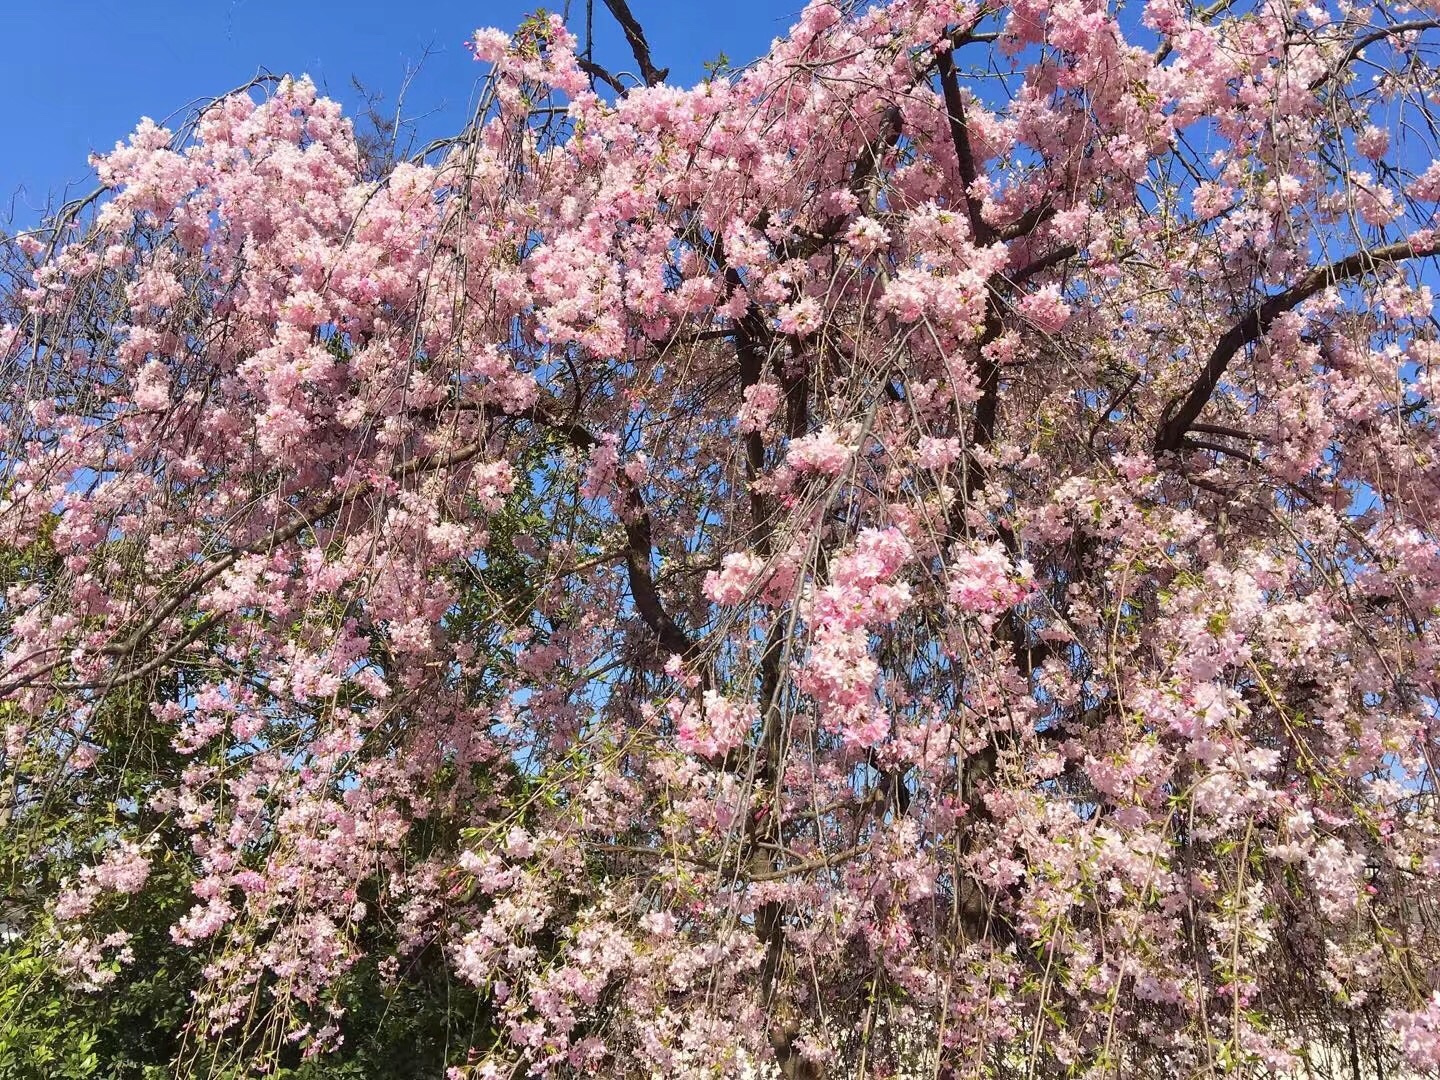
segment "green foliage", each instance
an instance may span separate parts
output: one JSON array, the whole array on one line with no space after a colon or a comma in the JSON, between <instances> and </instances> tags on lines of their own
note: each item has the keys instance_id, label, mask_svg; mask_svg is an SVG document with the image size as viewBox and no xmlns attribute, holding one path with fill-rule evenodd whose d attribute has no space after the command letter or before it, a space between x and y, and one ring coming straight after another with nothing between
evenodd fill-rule
<instances>
[{"instance_id":1,"label":"green foliage","mask_svg":"<svg viewBox=\"0 0 1440 1080\"><path fill-rule=\"evenodd\" d=\"M22 934L0 948L0 1076L8 1080L147 1080L170 1075L168 1065L174 1056L177 1037L189 1013L188 987L194 983L200 958L174 947L169 939L168 924L187 904L181 876L162 866L156 869L144 904L133 904L114 914L114 921L130 931L135 960L117 973L117 981L101 991L89 992L72 988L55 968L55 948L44 917L36 912ZM3 855L12 854L7 842Z\"/></svg>"},{"instance_id":2,"label":"green foliage","mask_svg":"<svg viewBox=\"0 0 1440 1080\"><path fill-rule=\"evenodd\" d=\"M60 879L87 861L86 854L58 842L63 835L100 830L81 804L61 814L58 799L45 819L0 833L0 858L8 900L0 909L9 940L0 943L0 1080L149 1080L179 1075L238 1080L251 1074L203 1058L210 1048L186 1042L185 1031L191 1015L191 989L199 984L205 953L174 946L168 929L192 904L193 868L178 858L156 860L142 899L123 900L101 911L100 927L128 931L134 961L115 969L116 980L96 993L73 989L56 966L57 945L41 898L55 895ZM345 1008L344 1043L338 1052L303 1061L297 1049L287 1048L277 1075L302 1080L407 1080L440 1076L470 1048L490 1041L489 1015L475 989L452 980L438 946L423 951L388 981L372 958L395 952L390 926L370 923L360 946L368 952L335 989ZM416 856L436 843L438 822L415 831ZM181 837L162 842L162 850L180 850Z\"/></svg>"},{"instance_id":3,"label":"green foliage","mask_svg":"<svg viewBox=\"0 0 1440 1080\"><path fill-rule=\"evenodd\" d=\"M179 1076L232 1080L253 1076L235 1043L195 1041L191 995L209 958L204 951L176 947L169 930L196 900L191 891L196 872L186 838L169 818L150 809L155 790L172 786L192 760L174 749L171 731L155 720L151 702L183 700L185 689L173 668L148 679L125 684L98 698L84 728L86 741L106 749L83 773L67 764L78 739L28 747L21 756L0 762L0 1080L157 1080ZM333 990L344 1007L343 1044L336 1052L304 1059L298 1046L283 1047L275 1076L296 1080L407 1080L443 1076L448 1065L463 1063L470 1048L494 1041L490 1015L481 994L451 977L440 946L434 944L387 977L374 958L396 953L393 924L371 920L358 943L365 955ZM127 932L132 961L109 966L115 979L100 990L80 990L59 966L60 940L47 909L66 881L95 860L120 837L158 840L147 886L139 897L105 897L86 933ZM522 483L491 527L498 541L481 566L462 564L455 569L460 597L450 632L473 638L479 648L495 648L495 627L531 618L536 600L532 560L514 543L520 535L546 536L545 518L527 480L538 459L515 463ZM45 589L59 568L47 532L23 550L0 548L0 590L32 584ZM415 823L408 856L416 860L461 841L454 824L438 814ZM361 888L372 912L384 908L376 881ZM0 702L0 730L12 721L13 704ZM222 750L207 763L224 765ZM0 636L7 613L0 609Z\"/></svg>"},{"instance_id":4,"label":"green foliage","mask_svg":"<svg viewBox=\"0 0 1440 1080\"><path fill-rule=\"evenodd\" d=\"M147 942L117 981L100 993L70 990L53 970L53 958L31 938L0 949L0 1077L4 1080L158 1080L180 1074L226 1080L252 1075L241 1068L210 1063L182 1038L190 1007L188 989L197 975L187 951L166 946L163 938ZM337 1052L302 1061L299 1052L291 1049L273 1076L294 1080L440 1080L448 1065L463 1061L469 1046L486 1044L493 1038L485 1005L474 989L451 979L438 953L433 951L403 970L396 986L387 984L372 961L364 961L344 981L339 993L346 1006L345 1042ZM159 917L146 919L164 933ZM191 1062L177 1070L177 1061Z\"/></svg>"}]
</instances>

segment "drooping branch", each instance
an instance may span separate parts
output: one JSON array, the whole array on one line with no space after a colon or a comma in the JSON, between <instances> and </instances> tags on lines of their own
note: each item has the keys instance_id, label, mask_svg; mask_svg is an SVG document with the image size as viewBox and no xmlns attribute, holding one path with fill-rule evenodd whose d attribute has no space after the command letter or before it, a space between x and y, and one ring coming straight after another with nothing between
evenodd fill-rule
<instances>
[{"instance_id":1,"label":"drooping branch","mask_svg":"<svg viewBox=\"0 0 1440 1080\"><path fill-rule=\"evenodd\" d=\"M98 655L122 658L137 653L155 632L178 612L187 601L247 556L271 552L341 509L377 490L375 482L365 481L307 507L297 509L286 523L266 534L261 540L234 548L181 588L129 634L98 649ZM394 481L466 463L484 450L486 440L480 439L448 452L416 456L396 466L389 474ZM135 670L120 673L101 681L66 684L62 689L91 689L124 685L157 670L197 638L208 623L202 620L179 640ZM0 685L0 699L35 684L63 665L63 658Z\"/></svg>"},{"instance_id":2,"label":"drooping branch","mask_svg":"<svg viewBox=\"0 0 1440 1080\"><path fill-rule=\"evenodd\" d=\"M1215 0L1215 2L1198 12L1193 21L1202 25L1210 22L1217 16L1227 11L1234 6L1236 0ZM1162 40L1154 55L1152 63L1157 67L1161 64L1170 56L1174 49L1174 43L1170 36L1165 36Z\"/></svg>"},{"instance_id":3,"label":"drooping branch","mask_svg":"<svg viewBox=\"0 0 1440 1080\"><path fill-rule=\"evenodd\" d=\"M375 483L366 481L295 511L286 523L270 531L261 540L232 549L179 590L129 634L98 649L101 655L123 658L137 653L149 638L190 599L248 555L270 552L375 490ZM619 482L625 495L626 564L631 593L638 612L665 651L689 657L696 653L698 647L665 610L651 571L652 529L649 513L635 485L621 472ZM88 689L122 686L161 668L214 622L202 620L179 640L134 670L119 672L103 680L64 685L63 689ZM478 439L452 451L417 456L395 467L389 475L394 481L466 463L485 450L485 439ZM559 418L555 410L539 405L518 415L552 429L576 449L586 450L596 445L597 439L582 425ZM1 684L0 698L34 685L62 666L59 659ZM499 415L498 410L486 409L487 415Z\"/></svg>"},{"instance_id":4,"label":"drooping branch","mask_svg":"<svg viewBox=\"0 0 1440 1080\"><path fill-rule=\"evenodd\" d=\"M886 154L895 148L903 132L903 115L898 107L890 106L884 110L875 138L867 142L854 164L849 182L849 189L859 202L859 213L868 213L873 207L879 168ZM820 228L777 246L776 255L780 261L807 259L838 238L852 219L850 214L838 214L827 220ZM756 221L753 226L763 231L765 221Z\"/></svg>"},{"instance_id":5,"label":"drooping branch","mask_svg":"<svg viewBox=\"0 0 1440 1080\"><path fill-rule=\"evenodd\" d=\"M1166 174L1207 183L1260 144L1302 171L1382 142L1352 128L1392 90L1360 91L1348 68L1317 94L1342 118L1266 113L1233 86L1304 86L1393 15L1358 11L1327 30L1278 10L1217 17L1216 34L1323 47L1313 64L1282 50L1269 74L1222 48L1198 81L1143 87L1149 48L1108 13L1055 11L1039 26L983 2L975 11L1041 64L992 67L996 93L973 96L958 46L997 37L936 24L933 5L813 5L773 57L648 108L598 106L545 138L512 138L562 108L532 91L535 57L524 37L497 63L496 94L520 79L526 119L494 109L376 190L327 111L293 138L273 136L310 107L287 86L251 123L206 124L193 155L117 153L117 203L147 214L156 190L200 191L180 209L66 256L24 296L47 312L45 346L0 344L45 387L6 396L7 440L38 439L0 503L4 647L0 683L58 662L4 713L26 723L24 775L99 809L97 834L140 850L144 823L110 808L117 763L133 746L161 763L143 783L173 799L150 888L221 900L235 913L207 938L265 982L176 987L201 1010L319 995L363 1003L378 964L414 954L356 894L423 903L427 959L457 970L478 1020L447 1043L462 1072L636 1075L747 1061L792 1080L845 1073L977 1075L996 1054L1041 1077L1123 1060L1137 1077L1164 1076L1176 1036L1200 1066L1230 1048L1301 1049L1334 1002L1320 990L1282 1011L1294 957L1367 954L1352 927L1371 920L1426 964L1436 945L1403 914L1424 883L1391 865L1426 849L1417 799L1385 782L1392 764L1432 787L1433 681L1421 604L1437 577L1420 557L1433 427L1415 269L1376 257L1399 232L1335 248L1373 247L1351 282L1299 304L1345 183L1302 187L1292 204L1316 229L1274 237L1287 277L1227 285L1227 229L1270 204L1255 185L1231 184L1230 209L1207 217ZM1374 179L1418 222L1436 132L1409 34L1381 43L1403 102L1404 162ZM1303 321L1320 366L1244 383L1266 425L1221 415L1250 357ZM1431 988L1406 958L1375 969L1375 1014L1403 1022ZM596 65L587 45L554 86L649 97L633 61ZM1190 485L1152 482L1156 427L1183 413L1172 461L1231 510L1202 515ZM288 973L290 954L329 925L356 948L349 968ZM1374 543L1328 513L1356 482L1376 487ZM1333 447L1318 467L1288 481L1262 463L1282 430L1297 449ZM1360 392L1344 411L1316 413L1338 370L1379 386L1398 368L1398 394ZM104 897L73 938L169 905ZM608 465L602 498L582 497L555 455ZM278 1014L221 1036L239 1050L288 1037ZM1208 302L1222 314L1190 353L1166 352ZM1048 153L1057 134L1081 127L1097 153ZM236 793L261 800L257 834L240 837ZM900 116L920 96L949 113L912 129ZM304 148L330 144L340 172L318 177ZM1102 955L1124 979L1064 979ZM674 653L704 689L654 676ZM169 235L190 227L206 236L172 263ZM349 326L328 360L305 335ZM17 821L31 805L0 783L0 812ZM489 486L497 446L520 483ZM1193 157L1186 128L1231 154ZM991 128L1015 136L1015 153L991 156ZM1194 927L1235 928L1223 952ZM1145 164L1100 151L1123 136ZM324 265L319 289L282 273ZM473 438L474 462L440 468Z\"/></svg>"}]
</instances>

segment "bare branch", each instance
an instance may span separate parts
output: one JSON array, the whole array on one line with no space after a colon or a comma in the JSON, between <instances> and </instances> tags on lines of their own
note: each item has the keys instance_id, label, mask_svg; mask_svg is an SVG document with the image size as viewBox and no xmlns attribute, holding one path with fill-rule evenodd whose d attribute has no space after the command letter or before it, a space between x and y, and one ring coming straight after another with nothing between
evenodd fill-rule
<instances>
[{"instance_id":1,"label":"bare branch","mask_svg":"<svg viewBox=\"0 0 1440 1080\"><path fill-rule=\"evenodd\" d=\"M647 86L653 86L663 82L669 73L669 68L656 68L651 58L650 47L639 22L634 16L625 0L605 0L606 5L623 30L636 60L642 78Z\"/></svg>"}]
</instances>

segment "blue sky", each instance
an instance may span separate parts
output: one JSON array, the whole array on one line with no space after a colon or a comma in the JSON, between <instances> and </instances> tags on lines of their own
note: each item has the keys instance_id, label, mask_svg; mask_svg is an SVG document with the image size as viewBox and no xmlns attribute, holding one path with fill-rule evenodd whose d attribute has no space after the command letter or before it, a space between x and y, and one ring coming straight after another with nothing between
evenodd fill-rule
<instances>
[{"instance_id":1,"label":"blue sky","mask_svg":"<svg viewBox=\"0 0 1440 1080\"><path fill-rule=\"evenodd\" d=\"M481 71L461 45L479 25L513 29L538 0L204 0L2 0L7 49L0 72L0 150L0 228L12 217L16 226L32 223L51 194L86 192L93 185L85 162L91 151L109 149L145 114L159 121L249 80L259 71L306 73L353 113L359 99L350 82L354 75L391 105L408 69L425 59L407 94L405 113L418 121L422 140L451 133L461 125ZM732 0L705 4L656 0L629 0L646 30L657 65L671 67L671 83L691 83L703 76L703 63L724 50L735 64L754 58L789 27L804 0ZM623 40L600 0L595 0L596 59L612 69L634 66ZM583 0L570 0L580 16L571 20L578 33L583 26ZM565 0L548 0L549 10L562 10Z\"/></svg>"}]
</instances>

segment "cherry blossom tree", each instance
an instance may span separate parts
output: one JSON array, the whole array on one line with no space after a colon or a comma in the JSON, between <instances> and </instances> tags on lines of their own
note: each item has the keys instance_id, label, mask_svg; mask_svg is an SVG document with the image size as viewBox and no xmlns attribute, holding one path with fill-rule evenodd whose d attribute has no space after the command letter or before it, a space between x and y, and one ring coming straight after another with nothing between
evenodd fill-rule
<instances>
[{"instance_id":1,"label":"cherry blossom tree","mask_svg":"<svg viewBox=\"0 0 1440 1080\"><path fill-rule=\"evenodd\" d=\"M157 948L194 959L183 1069L267 1068L354 1042L350 988L362 968L396 991L438 966L474 996L479 1035L449 1056L450 1076L1300 1076L1328 1061L1440 1067L1440 960L1432 897L1440 860L1434 757L1440 737L1440 447L1434 410L1440 355L1431 291L1440 182L1435 5L1158 0L1124 11L1096 0L813 2L765 58L685 90L666 84L635 14L614 0L638 74L600 67L556 16L473 37L489 88L467 129L373 180L348 121L303 78L229 95L174 133L148 122L96 164L104 195L15 240L6 302L0 690L8 829L81 807L61 832L35 830L25 935L78 992L121 988L138 973L132 924L159 888L180 896Z\"/></svg>"}]
</instances>

